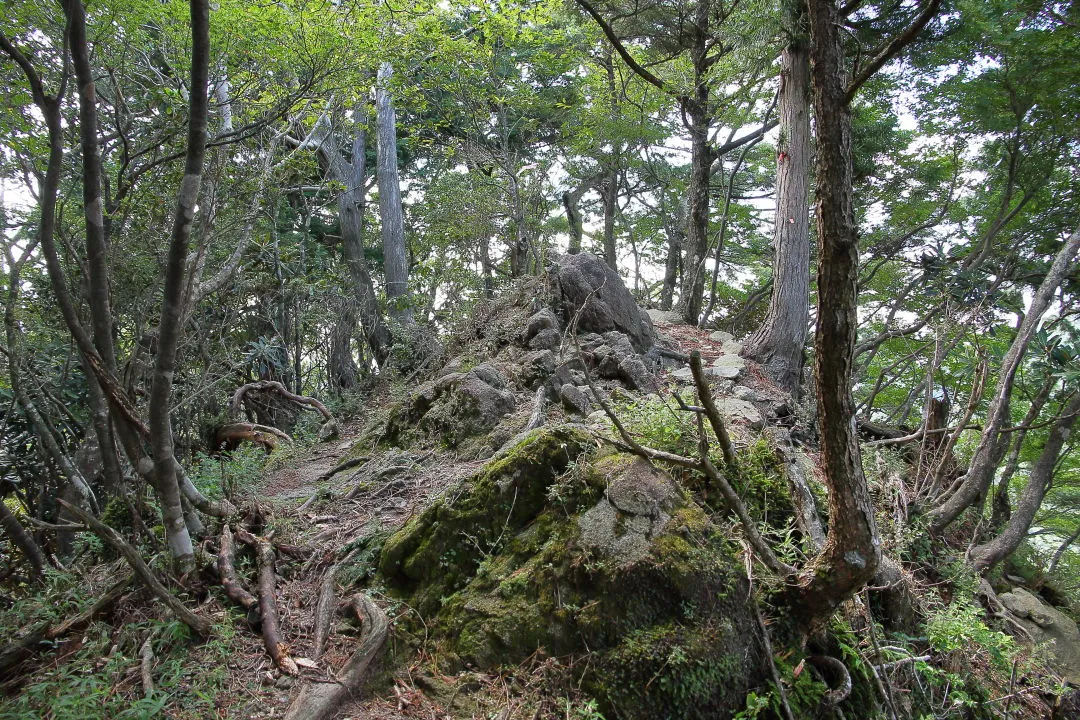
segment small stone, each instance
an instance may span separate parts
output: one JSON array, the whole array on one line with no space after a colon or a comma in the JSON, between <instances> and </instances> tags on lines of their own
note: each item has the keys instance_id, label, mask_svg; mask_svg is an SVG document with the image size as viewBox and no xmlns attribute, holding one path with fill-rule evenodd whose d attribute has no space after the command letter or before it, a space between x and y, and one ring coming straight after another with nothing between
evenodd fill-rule
<instances>
[{"instance_id":1,"label":"small stone","mask_svg":"<svg viewBox=\"0 0 1080 720\"><path fill-rule=\"evenodd\" d=\"M556 360L552 350L538 350L527 353L521 360L521 369L520 380L527 389L534 390L555 371Z\"/></svg>"},{"instance_id":2,"label":"small stone","mask_svg":"<svg viewBox=\"0 0 1080 720\"><path fill-rule=\"evenodd\" d=\"M677 324L682 322L681 316L676 312L657 309L649 309L645 311L654 323Z\"/></svg>"},{"instance_id":3,"label":"small stone","mask_svg":"<svg viewBox=\"0 0 1080 720\"><path fill-rule=\"evenodd\" d=\"M682 381L693 382L692 370L687 366L684 366L672 372L672 377Z\"/></svg>"},{"instance_id":4,"label":"small stone","mask_svg":"<svg viewBox=\"0 0 1080 720\"><path fill-rule=\"evenodd\" d=\"M281 689L288 689L292 687L293 683L292 678L284 675L279 677L275 683L274 682L274 687Z\"/></svg>"},{"instance_id":5,"label":"small stone","mask_svg":"<svg viewBox=\"0 0 1080 720\"><path fill-rule=\"evenodd\" d=\"M562 386L559 391L560 400L566 410L581 415L588 415L592 409L591 405L584 391L580 388L574 385L567 383Z\"/></svg>"},{"instance_id":6,"label":"small stone","mask_svg":"<svg viewBox=\"0 0 1080 720\"><path fill-rule=\"evenodd\" d=\"M756 392L750 388L743 386L736 386L733 390L732 394L737 399L749 402L755 402L759 400L759 398Z\"/></svg>"},{"instance_id":7,"label":"small stone","mask_svg":"<svg viewBox=\"0 0 1080 720\"><path fill-rule=\"evenodd\" d=\"M558 319L554 312L548 308L544 308L530 317L526 323L526 327L524 333L524 338L527 342L544 330L553 329L558 332L560 328Z\"/></svg>"},{"instance_id":8,"label":"small stone","mask_svg":"<svg viewBox=\"0 0 1080 720\"><path fill-rule=\"evenodd\" d=\"M722 346L721 352L726 355L739 355L743 348L743 344L733 340L731 341L725 341Z\"/></svg>"},{"instance_id":9,"label":"small stone","mask_svg":"<svg viewBox=\"0 0 1080 720\"><path fill-rule=\"evenodd\" d=\"M536 350L555 350L560 346L561 340L561 333L557 330L553 328L544 328L537 333L528 343L528 348Z\"/></svg>"},{"instance_id":10,"label":"small stone","mask_svg":"<svg viewBox=\"0 0 1080 720\"><path fill-rule=\"evenodd\" d=\"M736 355L721 355L713 361L710 369L711 374L729 379L733 379L739 376L745 367L745 361L740 357Z\"/></svg>"},{"instance_id":11,"label":"small stone","mask_svg":"<svg viewBox=\"0 0 1080 720\"><path fill-rule=\"evenodd\" d=\"M750 402L731 397L722 397L716 399L715 403L719 412L727 421L743 422L755 429L759 429L764 426L764 419L760 411Z\"/></svg>"},{"instance_id":12,"label":"small stone","mask_svg":"<svg viewBox=\"0 0 1080 720\"><path fill-rule=\"evenodd\" d=\"M734 338L732 334L725 331L718 331L713 332L709 335L709 339L724 344L730 343L734 341Z\"/></svg>"}]
</instances>

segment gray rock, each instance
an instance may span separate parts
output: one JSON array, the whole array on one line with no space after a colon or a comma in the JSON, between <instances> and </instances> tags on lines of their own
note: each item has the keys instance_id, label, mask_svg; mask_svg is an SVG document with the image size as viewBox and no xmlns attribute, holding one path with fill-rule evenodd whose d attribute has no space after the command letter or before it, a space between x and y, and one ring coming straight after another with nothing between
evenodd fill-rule
<instances>
[{"instance_id":1,"label":"gray rock","mask_svg":"<svg viewBox=\"0 0 1080 720\"><path fill-rule=\"evenodd\" d=\"M685 366L672 371L672 377L685 382L693 382L692 370L687 366Z\"/></svg>"},{"instance_id":2,"label":"gray rock","mask_svg":"<svg viewBox=\"0 0 1080 720\"><path fill-rule=\"evenodd\" d=\"M724 379L733 379L739 376L739 370L727 365L722 365L718 366L710 366L703 368L705 376ZM691 384L693 381L692 371L687 365L672 372L672 377Z\"/></svg>"},{"instance_id":3,"label":"gray rock","mask_svg":"<svg viewBox=\"0 0 1080 720\"><path fill-rule=\"evenodd\" d=\"M1054 664L1070 683L1075 685L1080 684L1080 633L1075 622L1063 613L1045 603L1039 598L1023 588L1015 588L1010 592L1000 595L999 600L1017 619L1018 623L1025 628L1037 644L1050 643L1050 649Z\"/></svg>"},{"instance_id":4,"label":"gray rock","mask_svg":"<svg viewBox=\"0 0 1080 720\"><path fill-rule=\"evenodd\" d=\"M727 355L739 355L743 348L742 344L736 341L727 341L722 344L721 352Z\"/></svg>"},{"instance_id":5,"label":"gray rock","mask_svg":"<svg viewBox=\"0 0 1080 720\"><path fill-rule=\"evenodd\" d=\"M748 424L755 429L761 429L764 425L764 419L760 411L750 402L731 397L719 397L714 400L718 410L725 419L731 422Z\"/></svg>"},{"instance_id":6,"label":"gray rock","mask_svg":"<svg viewBox=\"0 0 1080 720\"><path fill-rule=\"evenodd\" d=\"M682 501L672 480L641 458L633 458L610 482L604 497L595 506L578 518L583 545L611 557L622 567L642 560L649 552L652 539L662 532L670 519L672 510L681 505Z\"/></svg>"},{"instance_id":7,"label":"gray rock","mask_svg":"<svg viewBox=\"0 0 1080 720\"><path fill-rule=\"evenodd\" d=\"M723 377L729 379L734 379L738 377L745 368L745 361L740 357L736 355L721 355L713 361L710 367L711 373L719 377Z\"/></svg>"},{"instance_id":8,"label":"gray rock","mask_svg":"<svg viewBox=\"0 0 1080 720\"><path fill-rule=\"evenodd\" d=\"M538 331L528 342L528 348L536 350L542 349L553 350L559 348L561 341L561 333L556 328L545 328Z\"/></svg>"},{"instance_id":9,"label":"gray rock","mask_svg":"<svg viewBox=\"0 0 1080 720\"><path fill-rule=\"evenodd\" d=\"M505 389L508 384L506 379L498 369L489 363L481 363L465 374L477 377L485 383L496 389Z\"/></svg>"},{"instance_id":10,"label":"gray rock","mask_svg":"<svg viewBox=\"0 0 1080 720\"><path fill-rule=\"evenodd\" d=\"M559 313L567 323L577 315L577 329L581 332L604 332L615 330L625 333L636 350L640 352L646 352L655 341L656 336L649 316L640 309L619 275L601 259L588 253L562 255L554 272L556 284L560 296Z\"/></svg>"},{"instance_id":11,"label":"gray rock","mask_svg":"<svg viewBox=\"0 0 1080 720\"><path fill-rule=\"evenodd\" d=\"M680 314L674 311L668 311L657 309L649 309L645 311L654 323L677 324L684 323Z\"/></svg>"},{"instance_id":12,"label":"gray rock","mask_svg":"<svg viewBox=\"0 0 1080 720\"><path fill-rule=\"evenodd\" d=\"M536 350L528 353L522 357L520 362L521 366L520 380L525 387L534 391L539 385L554 373L556 366L556 359L552 350Z\"/></svg>"},{"instance_id":13,"label":"gray rock","mask_svg":"<svg viewBox=\"0 0 1080 720\"><path fill-rule=\"evenodd\" d=\"M586 416L592 411L592 406L585 392L580 388L572 384L567 383L562 386L559 391L559 396L562 404L567 411Z\"/></svg>"},{"instance_id":14,"label":"gray rock","mask_svg":"<svg viewBox=\"0 0 1080 720\"><path fill-rule=\"evenodd\" d=\"M545 308L530 317L527 321L523 336L523 340L527 343L543 330L553 329L558 333L561 329L558 318L551 309Z\"/></svg>"},{"instance_id":15,"label":"gray rock","mask_svg":"<svg viewBox=\"0 0 1080 720\"><path fill-rule=\"evenodd\" d=\"M732 395L737 399L749 402L757 402L759 398L758 394L750 388L743 386L736 386L733 390Z\"/></svg>"},{"instance_id":16,"label":"gray rock","mask_svg":"<svg viewBox=\"0 0 1080 720\"><path fill-rule=\"evenodd\" d=\"M641 357L635 351L626 335L617 331L611 331L602 335L605 343L594 351L594 358L597 365L597 371L602 377L620 380L632 389L646 391L655 389L656 383Z\"/></svg>"},{"instance_id":17,"label":"gray rock","mask_svg":"<svg viewBox=\"0 0 1080 720\"><path fill-rule=\"evenodd\" d=\"M718 331L720 330L712 332L709 336L710 340L726 344L734 341L734 338L732 334L725 331Z\"/></svg>"},{"instance_id":18,"label":"gray rock","mask_svg":"<svg viewBox=\"0 0 1080 720\"><path fill-rule=\"evenodd\" d=\"M555 384L558 388L565 384L580 385L585 384L584 365L579 358L574 357L559 365L554 372Z\"/></svg>"}]
</instances>

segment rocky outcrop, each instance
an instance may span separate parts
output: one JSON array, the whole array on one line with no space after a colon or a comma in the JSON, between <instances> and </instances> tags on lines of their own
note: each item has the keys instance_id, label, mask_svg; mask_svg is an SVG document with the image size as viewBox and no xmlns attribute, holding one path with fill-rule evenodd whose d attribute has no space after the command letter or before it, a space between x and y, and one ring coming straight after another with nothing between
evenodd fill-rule
<instances>
[{"instance_id":1,"label":"rocky outcrop","mask_svg":"<svg viewBox=\"0 0 1080 720\"><path fill-rule=\"evenodd\" d=\"M626 335L636 351L643 353L649 350L656 340L656 334L648 314L639 307L617 273L601 259L588 253L561 256L553 272L557 310L566 325L576 316L578 332L604 333L614 329Z\"/></svg>"},{"instance_id":2,"label":"rocky outcrop","mask_svg":"<svg viewBox=\"0 0 1080 720\"><path fill-rule=\"evenodd\" d=\"M1080 634L1076 622L1057 609L1048 605L1032 593L1022 588L1014 588L1012 591L999 595L998 599L1037 644L1048 643L1054 664L1068 682L1075 686L1080 685Z\"/></svg>"},{"instance_id":3,"label":"rocky outcrop","mask_svg":"<svg viewBox=\"0 0 1080 720\"><path fill-rule=\"evenodd\" d=\"M490 432L500 420L516 408L515 396L508 388L507 380L500 370L487 362L464 372L448 372L422 385L401 405L392 412L383 435L384 439L395 441L411 433L417 432L433 436L437 434L446 445L453 447L464 439Z\"/></svg>"},{"instance_id":4,"label":"rocky outcrop","mask_svg":"<svg viewBox=\"0 0 1080 720\"><path fill-rule=\"evenodd\" d=\"M743 708L747 691L764 680L768 668L755 636L756 623L745 600L748 588L736 548L669 477L642 459L616 453L592 460L584 454L593 443L584 431L570 426L535 430L387 539L379 561L381 579L424 618L429 639L440 645L440 656L485 669L518 664L542 648L551 655L591 654L579 680L610 718L709 718L730 716Z\"/></svg>"}]
</instances>

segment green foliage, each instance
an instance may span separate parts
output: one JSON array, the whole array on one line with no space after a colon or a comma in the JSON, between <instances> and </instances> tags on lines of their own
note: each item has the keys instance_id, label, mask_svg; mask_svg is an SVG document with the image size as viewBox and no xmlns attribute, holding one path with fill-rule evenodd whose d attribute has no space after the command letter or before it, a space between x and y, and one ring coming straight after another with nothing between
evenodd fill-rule
<instances>
[{"instance_id":1,"label":"green foliage","mask_svg":"<svg viewBox=\"0 0 1080 720\"><path fill-rule=\"evenodd\" d=\"M251 494L259 488L267 462L267 456L262 448L251 443L245 443L230 453L214 456L198 453L188 469L189 477L198 490L211 499Z\"/></svg>"},{"instance_id":2,"label":"green foliage","mask_svg":"<svg viewBox=\"0 0 1080 720\"><path fill-rule=\"evenodd\" d=\"M616 412L626 429L645 446L693 457L697 452L697 432L691 413L683 412L662 399L653 396L631 397L629 401L616 408ZM682 393L685 401L690 404L697 404L692 392L685 389Z\"/></svg>"}]
</instances>

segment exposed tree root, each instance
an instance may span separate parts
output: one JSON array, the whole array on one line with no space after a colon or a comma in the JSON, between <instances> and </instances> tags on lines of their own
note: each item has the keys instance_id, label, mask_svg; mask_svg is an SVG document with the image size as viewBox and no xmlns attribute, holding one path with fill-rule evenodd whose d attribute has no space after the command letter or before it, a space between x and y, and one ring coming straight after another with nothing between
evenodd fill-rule
<instances>
[{"instance_id":1,"label":"exposed tree root","mask_svg":"<svg viewBox=\"0 0 1080 720\"><path fill-rule=\"evenodd\" d=\"M337 606L337 599L335 593L335 575L338 566L335 565L327 570L321 583L319 596L316 607L313 634L313 659L318 659L324 651L329 634L330 625Z\"/></svg>"},{"instance_id":2,"label":"exposed tree root","mask_svg":"<svg viewBox=\"0 0 1080 720\"><path fill-rule=\"evenodd\" d=\"M356 467L363 464L371 459L368 455L363 457L353 458L343 462L336 466L328 470L316 478L317 481L324 481L329 479L335 475L346 470Z\"/></svg>"},{"instance_id":3,"label":"exposed tree root","mask_svg":"<svg viewBox=\"0 0 1080 720\"><path fill-rule=\"evenodd\" d=\"M290 675L299 675L299 670L294 660L289 656L287 647L281 640L275 595L276 578L274 565L275 557L274 549L269 539L238 529L237 536L241 541L256 548L259 571L258 592L261 617L261 629L265 647L277 668Z\"/></svg>"},{"instance_id":4,"label":"exposed tree root","mask_svg":"<svg viewBox=\"0 0 1080 720\"><path fill-rule=\"evenodd\" d=\"M217 562L217 566L221 582L227 597L249 611L258 604L258 600L240 583L235 570L235 548L232 533L226 524L222 531Z\"/></svg>"},{"instance_id":5,"label":"exposed tree root","mask_svg":"<svg viewBox=\"0 0 1080 720\"><path fill-rule=\"evenodd\" d=\"M310 683L305 685L286 713L285 720L321 720L332 717L340 705L360 690L368 669L385 643L390 625L385 614L367 595L357 593L348 602L361 620L363 631L358 647L338 675L335 682Z\"/></svg>"},{"instance_id":6,"label":"exposed tree root","mask_svg":"<svg viewBox=\"0 0 1080 720\"><path fill-rule=\"evenodd\" d=\"M160 600L171 610L176 617L187 625L199 636L204 638L209 637L211 628L210 621L197 615L189 609L162 584L143 560L140 553L128 543L114 530L84 510L58 498L58 503L92 530L97 536L125 559L141 582Z\"/></svg>"},{"instance_id":7,"label":"exposed tree root","mask_svg":"<svg viewBox=\"0 0 1080 720\"><path fill-rule=\"evenodd\" d=\"M0 680L15 675L13 671L41 650L52 647L51 642L66 635L71 632L80 630L96 618L111 609L124 594L126 589L134 579L134 575L129 575L113 585L88 609L54 626L44 623L31 630L23 638L7 644L0 651Z\"/></svg>"},{"instance_id":8,"label":"exposed tree root","mask_svg":"<svg viewBox=\"0 0 1080 720\"><path fill-rule=\"evenodd\" d=\"M829 707L834 707L850 695L852 688L852 680L849 672L844 664L836 658L825 655L815 655L807 658L807 662L813 666L823 677L826 683L830 688L822 699L823 704Z\"/></svg>"},{"instance_id":9,"label":"exposed tree root","mask_svg":"<svg viewBox=\"0 0 1080 720\"><path fill-rule=\"evenodd\" d=\"M295 394L286 389L281 382L265 380L246 384L237 389L230 400L229 409L231 413L238 414L245 395L249 392L263 392L267 391L274 392L295 403L311 407L318 411L326 421L334 419L332 415L323 403L314 398Z\"/></svg>"},{"instance_id":10,"label":"exposed tree root","mask_svg":"<svg viewBox=\"0 0 1080 720\"><path fill-rule=\"evenodd\" d=\"M224 425L215 432L215 447L220 448L234 448L242 442L252 442L263 446L268 453L277 447L279 439L291 443L293 439L286 433L273 427L252 423L243 422Z\"/></svg>"}]
</instances>

